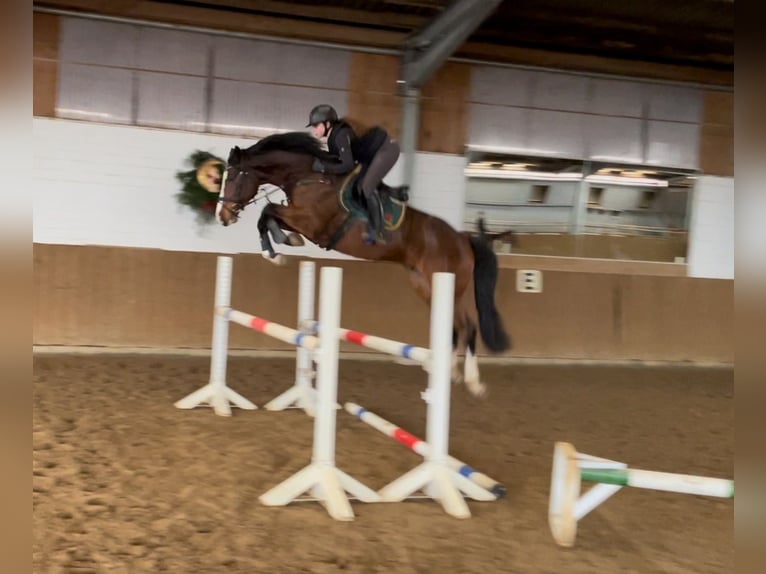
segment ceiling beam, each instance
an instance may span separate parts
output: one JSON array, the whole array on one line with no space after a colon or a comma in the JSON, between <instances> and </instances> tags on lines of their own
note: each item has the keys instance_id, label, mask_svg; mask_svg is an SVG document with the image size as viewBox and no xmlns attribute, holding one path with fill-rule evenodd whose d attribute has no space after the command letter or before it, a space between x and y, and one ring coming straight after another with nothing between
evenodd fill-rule
<instances>
[{"instance_id":1,"label":"ceiling beam","mask_svg":"<svg viewBox=\"0 0 766 574\"><path fill-rule=\"evenodd\" d=\"M185 6L181 9L175 5L147 0L41 0L34 5L38 6L73 10L91 13L142 19L159 22L179 24L264 35L319 41L323 40L352 45L393 48L401 45L407 37L405 32L371 29L335 24L317 22L308 27L305 21L269 16L244 14L239 12L227 12L215 9Z\"/></svg>"},{"instance_id":2,"label":"ceiling beam","mask_svg":"<svg viewBox=\"0 0 766 574\"><path fill-rule=\"evenodd\" d=\"M402 90L419 89L448 58L481 24L497 7L503 0L457 0L422 30L414 35L407 41L399 83Z\"/></svg>"},{"instance_id":3,"label":"ceiling beam","mask_svg":"<svg viewBox=\"0 0 766 574\"><path fill-rule=\"evenodd\" d=\"M453 54L453 59L467 61L492 61L523 66L608 75L624 76L662 81L689 83L730 88L734 82L734 72L698 67L666 64L589 55L568 53L521 47L493 45L474 42L467 42Z\"/></svg>"},{"instance_id":4,"label":"ceiling beam","mask_svg":"<svg viewBox=\"0 0 766 574\"><path fill-rule=\"evenodd\" d=\"M444 8L449 2L445 0L386 0L386 3L396 5L421 8L440 9Z\"/></svg>"},{"instance_id":5,"label":"ceiling beam","mask_svg":"<svg viewBox=\"0 0 766 574\"><path fill-rule=\"evenodd\" d=\"M291 16L328 22L334 21L345 25L351 23L369 25L380 27L400 28L405 32L419 27L427 22L427 18L421 15L407 14L392 10L374 11L343 7L329 7L319 4L299 4L275 0L259 0L255 3L251 0L227 0L214 3L218 10L225 11L229 8L234 8L241 13L268 13L276 17Z\"/></svg>"}]
</instances>

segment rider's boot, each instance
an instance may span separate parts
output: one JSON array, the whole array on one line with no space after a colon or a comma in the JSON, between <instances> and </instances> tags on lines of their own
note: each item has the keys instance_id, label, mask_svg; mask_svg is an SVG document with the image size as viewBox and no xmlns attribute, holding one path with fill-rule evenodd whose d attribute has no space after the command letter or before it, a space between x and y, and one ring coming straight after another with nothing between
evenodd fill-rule
<instances>
[{"instance_id":1,"label":"rider's boot","mask_svg":"<svg viewBox=\"0 0 766 574\"><path fill-rule=\"evenodd\" d=\"M391 197L399 201L406 203L409 199L409 185L394 186L390 186L382 182L379 187L379 192L388 194Z\"/></svg>"},{"instance_id":2,"label":"rider's boot","mask_svg":"<svg viewBox=\"0 0 766 574\"><path fill-rule=\"evenodd\" d=\"M366 197L369 217L370 217L370 223L373 229L374 241L378 244L382 245L386 244L383 210L378 193L374 192Z\"/></svg>"}]
</instances>

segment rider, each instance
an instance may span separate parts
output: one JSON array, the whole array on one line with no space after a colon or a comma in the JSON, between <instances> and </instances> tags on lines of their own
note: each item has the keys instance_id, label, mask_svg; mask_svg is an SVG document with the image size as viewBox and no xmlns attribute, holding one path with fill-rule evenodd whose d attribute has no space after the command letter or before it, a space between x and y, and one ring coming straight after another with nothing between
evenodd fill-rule
<instances>
[{"instance_id":1,"label":"rider","mask_svg":"<svg viewBox=\"0 0 766 574\"><path fill-rule=\"evenodd\" d=\"M384 128L377 126L368 129L347 117L339 118L335 108L326 104L316 105L311 111L307 127L311 127L317 138L327 137L328 152L336 158L333 162L326 162L316 159L313 168L321 173L344 174L353 170L357 162L363 165L363 171L359 185L364 195L377 243L385 244L383 213L382 205L377 190L383 178L397 161L400 151L398 143L392 139Z\"/></svg>"}]
</instances>

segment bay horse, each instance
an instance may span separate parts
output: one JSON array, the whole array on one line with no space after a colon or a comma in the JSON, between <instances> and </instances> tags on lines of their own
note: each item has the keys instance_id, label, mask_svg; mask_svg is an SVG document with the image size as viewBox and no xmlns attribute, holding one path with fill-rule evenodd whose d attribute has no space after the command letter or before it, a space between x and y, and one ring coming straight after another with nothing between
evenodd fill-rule
<instances>
[{"instance_id":1,"label":"bay horse","mask_svg":"<svg viewBox=\"0 0 766 574\"><path fill-rule=\"evenodd\" d=\"M318 140L306 132L287 132L266 137L247 149L232 148L225 169L216 212L219 222L225 226L235 223L246 206L252 202L262 185L271 184L283 189L287 204L268 203L263 209L258 225L263 251L273 258L276 254L269 238L270 230L276 242L296 245L295 236L287 237L282 230L297 233L323 248L366 260L398 262L408 269L411 282L418 295L430 306L431 276L434 272L449 272L455 274L455 300L453 328L453 382L459 382L458 351L465 348L464 381L468 390L475 396L484 396L487 387L480 380L476 350L477 331L473 308L478 312L479 331L486 348L495 354L510 349L510 341L495 305L494 296L498 269L496 256L485 240L455 230L443 220L408 206L399 227L388 231L386 244L367 244L364 237L367 222L346 210L340 199L340 191L350 178L348 174L337 176L318 173L311 168L315 158L329 159ZM466 295L472 282L474 287L472 301Z\"/></svg>"}]
</instances>

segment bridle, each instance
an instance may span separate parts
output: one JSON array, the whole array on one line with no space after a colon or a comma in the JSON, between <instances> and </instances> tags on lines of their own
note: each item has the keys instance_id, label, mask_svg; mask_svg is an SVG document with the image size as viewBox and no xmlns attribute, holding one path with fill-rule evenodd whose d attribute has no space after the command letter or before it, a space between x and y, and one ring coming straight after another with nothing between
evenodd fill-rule
<instances>
[{"instance_id":1,"label":"bridle","mask_svg":"<svg viewBox=\"0 0 766 574\"><path fill-rule=\"evenodd\" d=\"M240 196L240 189L244 178L253 175L258 175L259 172L239 168L235 177L236 185L234 193L234 199L225 197L224 193L229 170L225 169L223 173L219 195L217 202L216 217L219 222L223 223L219 214L224 210L229 213L232 218L231 223L236 222L239 218L239 214L244 211L247 206L253 204L262 199L269 201L269 196L282 188L277 186L273 189L260 194L260 184L258 189L251 199L244 201L235 199ZM301 179L294 184L294 187L318 183L332 184L331 180L323 175L315 174ZM232 208L225 204L233 204Z\"/></svg>"},{"instance_id":2,"label":"bridle","mask_svg":"<svg viewBox=\"0 0 766 574\"><path fill-rule=\"evenodd\" d=\"M262 197L258 197L258 190L250 200L245 201L227 198L224 196L225 186L228 176L229 169L225 169L223 174L216 213L216 217L220 220L220 212L225 210L233 217L233 221L237 220L240 213L244 211L247 206L253 204ZM242 184L242 178L253 174L246 170L240 169L235 177L236 184L234 196L236 199L240 196L239 192ZM233 204L233 207L229 207L227 204Z\"/></svg>"}]
</instances>

